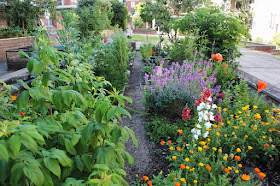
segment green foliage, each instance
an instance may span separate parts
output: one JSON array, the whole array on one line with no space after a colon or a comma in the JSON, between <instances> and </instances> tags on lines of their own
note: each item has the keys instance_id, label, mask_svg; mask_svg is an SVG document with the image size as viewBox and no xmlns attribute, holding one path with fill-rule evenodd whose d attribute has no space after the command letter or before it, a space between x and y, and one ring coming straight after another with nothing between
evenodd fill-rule
<instances>
[{"instance_id":1,"label":"green foliage","mask_svg":"<svg viewBox=\"0 0 280 186\"><path fill-rule=\"evenodd\" d=\"M186 127L184 122L178 120L175 122L170 122L166 121L169 119L162 117L157 116L153 116L149 119L151 120L145 124L145 129L148 131L147 134L152 141L156 143L158 143L163 140L164 141L166 141L168 139L173 141L176 140L178 132L176 131L178 130Z\"/></svg>"},{"instance_id":2,"label":"green foliage","mask_svg":"<svg viewBox=\"0 0 280 186\"><path fill-rule=\"evenodd\" d=\"M127 82L128 74L127 75L128 67L130 46L130 43L124 33L120 32L117 32L116 34L112 36L112 41L113 42L108 45L107 46L105 58L103 62L102 61L98 64L96 69L96 73L104 77L111 82L113 86L117 88L118 90L122 90L124 86Z\"/></svg>"},{"instance_id":3,"label":"green foliage","mask_svg":"<svg viewBox=\"0 0 280 186\"><path fill-rule=\"evenodd\" d=\"M125 5L124 3L120 2L117 0L113 0L111 1L112 7L112 11L114 14L114 15L111 21L111 25L113 26L117 25L124 30L126 30L126 26L128 17L128 9Z\"/></svg>"},{"instance_id":4,"label":"green foliage","mask_svg":"<svg viewBox=\"0 0 280 186\"><path fill-rule=\"evenodd\" d=\"M14 28L10 27L4 27L0 29L0 36L1 40L3 38L7 38L20 37L24 36L23 30L22 29L18 27Z\"/></svg>"},{"instance_id":5,"label":"green foliage","mask_svg":"<svg viewBox=\"0 0 280 186\"><path fill-rule=\"evenodd\" d=\"M151 55L152 57L152 44L150 43L142 43L140 46L139 50L141 54L143 60L147 60Z\"/></svg>"},{"instance_id":6,"label":"green foliage","mask_svg":"<svg viewBox=\"0 0 280 186\"><path fill-rule=\"evenodd\" d=\"M194 10L194 12L188 14L179 21L175 27L182 32L189 32L193 30L198 30L198 34L201 36L205 36L205 38L198 38L197 42L199 43L201 39L206 39L209 41L206 46L208 50L206 51L205 55L210 57L212 53L221 53L224 57L228 56L230 47L232 49L230 58L233 59L241 55L238 50L237 46L241 39L249 36L248 27L242 22L233 14L224 12L220 9L216 7L210 6L211 7L199 8Z\"/></svg>"},{"instance_id":7,"label":"green foliage","mask_svg":"<svg viewBox=\"0 0 280 186\"><path fill-rule=\"evenodd\" d=\"M91 65L85 61L78 52L74 53L72 49L66 50L68 52L59 52L52 45L45 32L40 31L33 43L34 51L28 63L28 69L35 78L30 86L21 81L25 89L18 96L16 101L12 100L10 91L1 91L0 96L1 103L0 138L0 185L16 185L25 183L27 185L69 185L73 184L86 185L94 184L101 185L129 185L121 176L126 174L123 169L125 160L130 163L134 162L132 157L125 150L124 144L130 136L137 147L137 143L133 131L128 128L119 125L122 115L132 116L123 108L126 101L132 101L115 90L110 92L104 88L111 84L103 78L95 76ZM8 90L15 88L3 83L3 87ZM115 106L119 103L122 107Z\"/></svg>"},{"instance_id":8,"label":"green foliage","mask_svg":"<svg viewBox=\"0 0 280 186\"><path fill-rule=\"evenodd\" d=\"M109 27L110 23L110 21L108 17L111 13L110 6L111 8L111 3L107 0L80 0L78 4L78 6L76 10L76 14L78 15L78 20L77 27L80 32L80 34L81 38L88 39L92 36L100 35L100 32L105 29Z\"/></svg>"},{"instance_id":9,"label":"green foliage","mask_svg":"<svg viewBox=\"0 0 280 186\"><path fill-rule=\"evenodd\" d=\"M143 27L144 25L143 19L142 19L140 14L141 6L142 2L141 2L136 5L135 6L135 12L132 17L134 27L139 29Z\"/></svg>"},{"instance_id":10,"label":"green foliage","mask_svg":"<svg viewBox=\"0 0 280 186\"><path fill-rule=\"evenodd\" d=\"M51 0L26 0L22 1L18 0L14 0L12 1L8 1L6 5L3 5L5 8L6 17L5 18L7 22L8 26L14 28L19 27L29 32L34 31L34 29L37 25L38 21L42 18L44 14L47 9L52 13L52 18L54 18L56 14L55 13L54 9L55 9L56 2L52 2Z\"/></svg>"}]
</instances>

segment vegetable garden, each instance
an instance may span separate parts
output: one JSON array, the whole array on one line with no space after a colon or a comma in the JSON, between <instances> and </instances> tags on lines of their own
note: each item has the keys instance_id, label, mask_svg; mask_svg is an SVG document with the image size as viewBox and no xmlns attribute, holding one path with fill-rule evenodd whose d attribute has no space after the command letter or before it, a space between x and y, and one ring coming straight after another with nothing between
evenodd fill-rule
<instances>
[{"instance_id":1,"label":"vegetable garden","mask_svg":"<svg viewBox=\"0 0 280 186\"><path fill-rule=\"evenodd\" d=\"M279 164L280 132L279 126L280 110L273 105L262 100L261 91L267 87L265 82L257 82L258 94L250 91L246 82L242 80L236 70L239 65L233 60L240 55L237 46L240 39L247 36L246 26L233 14L224 12L220 9L209 5L195 9L185 16L175 21L170 21L165 29L166 34L172 34L168 28L184 33L184 37L169 36L169 42L162 46L160 38L159 44L145 43L140 46L143 67L141 77L137 78L144 81L137 88L128 86L129 72L131 59L136 57L136 53L131 53L130 43L122 32L116 32L109 44L102 43L101 27L95 28L94 24L86 25L86 21L100 21L100 14L96 20L88 19L93 4L82 1L76 15L70 12L64 12L64 30L58 31L59 39L64 48L64 52L56 50L43 27L36 28L32 45L33 51L31 55L22 53L29 60L27 68L34 78L30 86L21 81L24 90L15 95L11 95L11 90L16 88L2 82L0 113L0 181L1 185L142 185L204 185L208 186L247 185L273 185L275 181L272 174ZM128 139L137 147L137 134L122 123L127 117L131 119L131 113L137 113L146 117L145 128L150 141L158 145L156 151L163 152L166 162L157 173L138 172L133 181L128 183L125 170L127 163L134 164L134 157L128 153L126 148ZM124 95L123 87L137 91L137 101ZM141 100L146 112L140 112L127 106ZM110 12L106 8L107 4L99 4L106 15L110 17ZM144 11L152 11L160 4L150 5ZM202 14L209 16L207 22ZM105 25L109 20L102 19ZM165 13L162 9L159 13Z\"/></svg>"}]
</instances>

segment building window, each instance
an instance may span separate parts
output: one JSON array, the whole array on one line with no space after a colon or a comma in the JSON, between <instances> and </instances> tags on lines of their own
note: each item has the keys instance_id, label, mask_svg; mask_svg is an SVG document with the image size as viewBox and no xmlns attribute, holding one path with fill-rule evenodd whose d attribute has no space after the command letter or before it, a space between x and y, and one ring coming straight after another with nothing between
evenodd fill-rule
<instances>
[{"instance_id":1,"label":"building window","mask_svg":"<svg viewBox=\"0 0 280 186\"><path fill-rule=\"evenodd\" d=\"M131 2L131 8L134 8L135 6L135 2Z\"/></svg>"}]
</instances>

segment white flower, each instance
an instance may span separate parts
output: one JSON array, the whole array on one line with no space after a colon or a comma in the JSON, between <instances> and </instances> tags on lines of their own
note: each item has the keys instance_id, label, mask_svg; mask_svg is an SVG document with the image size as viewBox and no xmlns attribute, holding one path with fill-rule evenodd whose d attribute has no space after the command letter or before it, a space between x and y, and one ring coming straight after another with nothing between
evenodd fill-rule
<instances>
[{"instance_id":1,"label":"white flower","mask_svg":"<svg viewBox=\"0 0 280 186\"><path fill-rule=\"evenodd\" d=\"M204 124L205 128L211 128L212 125L209 121Z\"/></svg>"},{"instance_id":2,"label":"white flower","mask_svg":"<svg viewBox=\"0 0 280 186\"><path fill-rule=\"evenodd\" d=\"M198 140L199 135L195 134L193 137L197 140Z\"/></svg>"},{"instance_id":3,"label":"white flower","mask_svg":"<svg viewBox=\"0 0 280 186\"><path fill-rule=\"evenodd\" d=\"M203 135L204 139L205 138L208 136L209 132L210 131L206 131Z\"/></svg>"},{"instance_id":4,"label":"white flower","mask_svg":"<svg viewBox=\"0 0 280 186\"><path fill-rule=\"evenodd\" d=\"M214 109L218 107L217 106L216 104L212 104L212 108Z\"/></svg>"},{"instance_id":5,"label":"white flower","mask_svg":"<svg viewBox=\"0 0 280 186\"><path fill-rule=\"evenodd\" d=\"M207 110L211 109L211 107L207 102L206 107Z\"/></svg>"},{"instance_id":6,"label":"white flower","mask_svg":"<svg viewBox=\"0 0 280 186\"><path fill-rule=\"evenodd\" d=\"M209 120L214 121L214 116L213 112L210 112L209 115Z\"/></svg>"},{"instance_id":7,"label":"white flower","mask_svg":"<svg viewBox=\"0 0 280 186\"><path fill-rule=\"evenodd\" d=\"M210 97L208 97L207 100L211 102L212 102L212 98Z\"/></svg>"},{"instance_id":8,"label":"white flower","mask_svg":"<svg viewBox=\"0 0 280 186\"><path fill-rule=\"evenodd\" d=\"M197 106L197 110L199 111L202 110L205 106L205 104L206 103L202 102Z\"/></svg>"},{"instance_id":9,"label":"white flower","mask_svg":"<svg viewBox=\"0 0 280 186\"><path fill-rule=\"evenodd\" d=\"M197 127L198 128L202 128L200 124L197 124L196 128Z\"/></svg>"}]
</instances>

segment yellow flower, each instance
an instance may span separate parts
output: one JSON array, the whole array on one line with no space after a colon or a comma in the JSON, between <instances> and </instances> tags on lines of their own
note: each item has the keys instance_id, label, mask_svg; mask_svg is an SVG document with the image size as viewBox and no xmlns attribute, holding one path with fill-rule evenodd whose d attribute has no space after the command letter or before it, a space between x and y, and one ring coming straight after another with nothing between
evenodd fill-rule
<instances>
[{"instance_id":1,"label":"yellow flower","mask_svg":"<svg viewBox=\"0 0 280 186\"><path fill-rule=\"evenodd\" d=\"M240 153L241 151L240 147L239 149L238 147L236 150L237 153Z\"/></svg>"},{"instance_id":2,"label":"yellow flower","mask_svg":"<svg viewBox=\"0 0 280 186\"><path fill-rule=\"evenodd\" d=\"M247 124L243 123L243 127L247 126L245 125Z\"/></svg>"},{"instance_id":3,"label":"yellow flower","mask_svg":"<svg viewBox=\"0 0 280 186\"><path fill-rule=\"evenodd\" d=\"M234 117L234 115L232 114L229 116Z\"/></svg>"},{"instance_id":4,"label":"yellow flower","mask_svg":"<svg viewBox=\"0 0 280 186\"><path fill-rule=\"evenodd\" d=\"M235 170L235 173L238 174L240 172L237 170Z\"/></svg>"},{"instance_id":5,"label":"yellow flower","mask_svg":"<svg viewBox=\"0 0 280 186\"><path fill-rule=\"evenodd\" d=\"M232 167L228 167L228 170L232 170Z\"/></svg>"},{"instance_id":6,"label":"yellow flower","mask_svg":"<svg viewBox=\"0 0 280 186\"><path fill-rule=\"evenodd\" d=\"M232 122L228 121L227 120L227 124L230 124Z\"/></svg>"},{"instance_id":7,"label":"yellow flower","mask_svg":"<svg viewBox=\"0 0 280 186\"><path fill-rule=\"evenodd\" d=\"M224 108L223 111L227 111L227 108Z\"/></svg>"},{"instance_id":8,"label":"yellow flower","mask_svg":"<svg viewBox=\"0 0 280 186\"><path fill-rule=\"evenodd\" d=\"M241 114L243 112L239 111L238 110L238 114Z\"/></svg>"},{"instance_id":9,"label":"yellow flower","mask_svg":"<svg viewBox=\"0 0 280 186\"><path fill-rule=\"evenodd\" d=\"M275 108L273 108L272 111L273 113L275 110Z\"/></svg>"},{"instance_id":10,"label":"yellow flower","mask_svg":"<svg viewBox=\"0 0 280 186\"><path fill-rule=\"evenodd\" d=\"M164 171L160 171L160 174L164 173L162 172Z\"/></svg>"},{"instance_id":11,"label":"yellow flower","mask_svg":"<svg viewBox=\"0 0 280 186\"><path fill-rule=\"evenodd\" d=\"M185 178L181 178L180 181L184 183L186 183L186 182Z\"/></svg>"},{"instance_id":12,"label":"yellow flower","mask_svg":"<svg viewBox=\"0 0 280 186\"><path fill-rule=\"evenodd\" d=\"M227 157L224 156L223 159L225 162L227 159Z\"/></svg>"},{"instance_id":13,"label":"yellow flower","mask_svg":"<svg viewBox=\"0 0 280 186\"><path fill-rule=\"evenodd\" d=\"M13 101L17 99L17 97L16 96L12 96L12 99Z\"/></svg>"},{"instance_id":14,"label":"yellow flower","mask_svg":"<svg viewBox=\"0 0 280 186\"><path fill-rule=\"evenodd\" d=\"M202 141L198 143L203 146L207 143L203 141Z\"/></svg>"},{"instance_id":15,"label":"yellow flower","mask_svg":"<svg viewBox=\"0 0 280 186\"><path fill-rule=\"evenodd\" d=\"M253 130L257 130L257 127L253 127Z\"/></svg>"},{"instance_id":16,"label":"yellow flower","mask_svg":"<svg viewBox=\"0 0 280 186\"><path fill-rule=\"evenodd\" d=\"M205 165L203 163L199 163L199 166L202 167Z\"/></svg>"},{"instance_id":17,"label":"yellow flower","mask_svg":"<svg viewBox=\"0 0 280 186\"><path fill-rule=\"evenodd\" d=\"M227 137L227 134L225 134L224 137Z\"/></svg>"},{"instance_id":18,"label":"yellow flower","mask_svg":"<svg viewBox=\"0 0 280 186\"><path fill-rule=\"evenodd\" d=\"M212 124L212 126L216 128L217 126L218 125Z\"/></svg>"},{"instance_id":19,"label":"yellow flower","mask_svg":"<svg viewBox=\"0 0 280 186\"><path fill-rule=\"evenodd\" d=\"M263 139L266 139L266 136L262 136Z\"/></svg>"},{"instance_id":20,"label":"yellow flower","mask_svg":"<svg viewBox=\"0 0 280 186\"><path fill-rule=\"evenodd\" d=\"M261 115L258 113L257 113L254 115L255 119L261 119Z\"/></svg>"},{"instance_id":21,"label":"yellow flower","mask_svg":"<svg viewBox=\"0 0 280 186\"><path fill-rule=\"evenodd\" d=\"M248 149L251 150L252 150L252 146L248 146Z\"/></svg>"},{"instance_id":22,"label":"yellow flower","mask_svg":"<svg viewBox=\"0 0 280 186\"><path fill-rule=\"evenodd\" d=\"M242 164L238 164L239 167L242 168Z\"/></svg>"},{"instance_id":23,"label":"yellow flower","mask_svg":"<svg viewBox=\"0 0 280 186\"><path fill-rule=\"evenodd\" d=\"M192 154L194 153L192 150L188 151Z\"/></svg>"},{"instance_id":24,"label":"yellow flower","mask_svg":"<svg viewBox=\"0 0 280 186\"><path fill-rule=\"evenodd\" d=\"M186 166L186 169L190 169L190 167L188 166Z\"/></svg>"},{"instance_id":25,"label":"yellow flower","mask_svg":"<svg viewBox=\"0 0 280 186\"><path fill-rule=\"evenodd\" d=\"M185 161L188 162L191 160L189 158L185 158Z\"/></svg>"},{"instance_id":26,"label":"yellow flower","mask_svg":"<svg viewBox=\"0 0 280 186\"><path fill-rule=\"evenodd\" d=\"M257 106L253 106L254 110L255 109L259 108Z\"/></svg>"},{"instance_id":27,"label":"yellow flower","mask_svg":"<svg viewBox=\"0 0 280 186\"><path fill-rule=\"evenodd\" d=\"M195 169L196 168L192 168L191 170L190 168L190 171L194 171Z\"/></svg>"},{"instance_id":28,"label":"yellow flower","mask_svg":"<svg viewBox=\"0 0 280 186\"><path fill-rule=\"evenodd\" d=\"M221 107L217 107L218 110L221 110Z\"/></svg>"},{"instance_id":29,"label":"yellow flower","mask_svg":"<svg viewBox=\"0 0 280 186\"><path fill-rule=\"evenodd\" d=\"M239 117L240 116L236 116L234 117L238 119Z\"/></svg>"},{"instance_id":30,"label":"yellow flower","mask_svg":"<svg viewBox=\"0 0 280 186\"><path fill-rule=\"evenodd\" d=\"M248 135L245 135L245 138L248 138Z\"/></svg>"},{"instance_id":31,"label":"yellow flower","mask_svg":"<svg viewBox=\"0 0 280 186\"><path fill-rule=\"evenodd\" d=\"M172 159L175 160L176 160L176 156L172 156Z\"/></svg>"},{"instance_id":32,"label":"yellow flower","mask_svg":"<svg viewBox=\"0 0 280 186\"><path fill-rule=\"evenodd\" d=\"M265 113L269 113L269 110L265 110Z\"/></svg>"},{"instance_id":33,"label":"yellow flower","mask_svg":"<svg viewBox=\"0 0 280 186\"><path fill-rule=\"evenodd\" d=\"M267 125L265 126L269 126L269 123L268 122L264 123Z\"/></svg>"},{"instance_id":34,"label":"yellow flower","mask_svg":"<svg viewBox=\"0 0 280 186\"><path fill-rule=\"evenodd\" d=\"M212 140L209 138L206 140L209 142Z\"/></svg>"},{"instance_id":35,"label":"yellow flower","mask_svg":"<svg viewBox=\"0 0 280 186\"><path fill-rule=\"evenodd\" d=\"M250 114L245 115L248 117L250 117Z\"/></svg>"},{"instance_id":36,"label":"yellow flower","mask_svg":"<svg viewBox=\"0 0 280 186\"><path fill-rule=\"evenodd\" d=\"M218 149L215 147L211 148L215 151Z\"/></svg>"},{"instance_id":37,"label":"yellow flower","mask_svg":"<svg viewBox=\"0 0 280 186\"><path fill-rule=\"evenodd\" d=\"M236 126L234 126L235 131L237 129L239 128Z\"/></svg>"},{"instance_id":38,"label":"yellow flower","mask_svg":"<svg viewBox=\"0 0 280 186\"><path fill-rule=\"evenodd\" d=\"M198 147L198 150L200 153L203 149L200 147Z\"/></svg>"},{"instance_id":39,"label":"yellow flower","mask_svg":"<svg viewBox=\"0 0 280 186\"><path fill-rule=\"evenodd\" d=\"M218 153L219 151L221 154L222 150L223 149L218 149Z\"/></svg>"},{"instance_id":40,"label":"yellow flower","mask_svg":"<svg viewBox=\"0 0 280 186\"><path fill-rule=\"evenodd\" d=\"M170 150L174 150L174 149L171 145Z\"/></svg>"},{"instance_id":41,"label":"yellow flower","mask_svg":"<svg viewBox=\"0 0 280 186\"><path fill-rule=\"evenodd\" d=\"M221 134L217 132L216 134L219 138L220 135Z\"/></svg>"},{"instance_id":42,"label":"yellow flower","mask_svg":"<svg viewBox=\"0 0 280 186\"><path fill-rule=\"evenodd\" d=\"M195 185L197 183L199 182L196 180L194 180Z\"/></svg>"}]
</instances>

